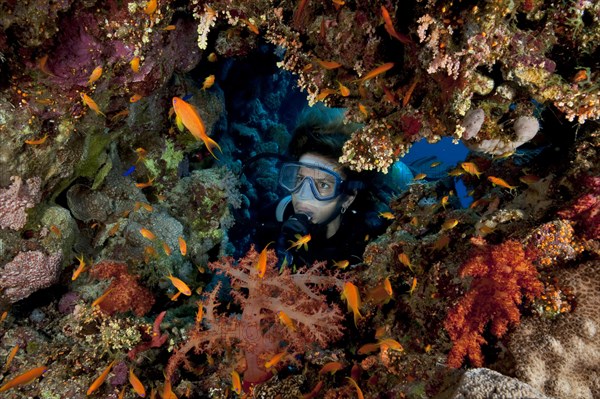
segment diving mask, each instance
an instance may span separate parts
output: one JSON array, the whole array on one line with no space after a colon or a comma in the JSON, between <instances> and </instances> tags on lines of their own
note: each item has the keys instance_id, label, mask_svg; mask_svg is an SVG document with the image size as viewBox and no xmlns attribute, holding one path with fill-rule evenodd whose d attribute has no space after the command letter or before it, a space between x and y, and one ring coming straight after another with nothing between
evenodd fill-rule
<instances>
[{"instance_id":1,"label":"diving mask","mask_svg":"<svg viewBox=\"0 0 600 399\"><path fill-rule=\"evenodd\" d=\"M279 175L279 185L290 193L298 192L302 188L304 184L308 184L315 198L322 201L330 200L342 194L344 181L338 173L324 167L300 162L289 162L282 164Z\"/></svg>"}]
</instances>

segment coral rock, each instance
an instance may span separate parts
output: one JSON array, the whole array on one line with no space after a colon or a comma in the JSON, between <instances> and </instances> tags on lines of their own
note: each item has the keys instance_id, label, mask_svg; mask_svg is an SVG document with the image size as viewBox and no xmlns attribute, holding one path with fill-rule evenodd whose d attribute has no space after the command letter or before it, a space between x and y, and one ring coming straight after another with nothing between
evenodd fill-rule
<instances>
[{"instance_id":1,"label":"coral rock","mask_svg":"<svg viewBox=\"0 0 600 399\"><path fill-rule=\"evenodd\" d=\"M21 178L16 175L10 178L13 182L9 188L0 190L0 228L10 228L14 230L19 230L25 226L27 220L26 209L31 208L37 204L40 200L41 196L40 188L42 180L38 177L30 178L24 184Z\"/></svg>"},{"instance_id":2,"label":"coral rock","mask_svg":"<svg viewBox=\"0 0 600 399\"><path fill-rule=\"evenodd\" d=\"M574 311L552 320L532 318L524 321L511 336L509 347L515 358L517 377L547 394L562 398L577 399L600 398L600 376L598 366L600 362L600 341L598 335L600 324L600 285L597 275L600 263L596 261L583 264L574 270L567 269L558 274L557 278L572 287L578 303Z\"/></svg>"},{"instance_id":3,"label":"coral rock","mask_svg":"<svg viewBox=\"0 0 600 399\"><path fill-rule=\"evenodd\" d=\"M49 256L39 251L31 251L27 252L21 252L10 262L6 264L0 274L0 287L4 289L3 295L12 303L16 302L27 297L33 293L41 289L46 288L58 282L62 259L62 253L56 253Z\"/></svg>"},{"instance_id":4,"label":"coral rock","mask_svg":"<svg viewBox=\"0 0 600 399\"><path fill-rule=\"evenodd\" d=\"M514 399L528 398L529 399L547 399L549 398L534 388L514 378L505 376L495 371L484 368L470 369L464 373L451 399L486 399L491 398Z\"/></svg>"}]
</instances>

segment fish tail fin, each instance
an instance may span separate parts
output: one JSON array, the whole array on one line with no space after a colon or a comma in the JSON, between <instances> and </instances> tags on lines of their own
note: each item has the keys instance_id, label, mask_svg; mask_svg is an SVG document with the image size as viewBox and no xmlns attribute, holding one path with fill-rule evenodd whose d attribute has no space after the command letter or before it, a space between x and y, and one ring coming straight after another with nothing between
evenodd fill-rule
<instances>
[{"instance_id":1,"label":"fish tail fin","mask_svg":"<svg viewBox=\"0 0 600 399\"><path fill-rule=\"evenodd\" d=\"M213 149L216 148L222 153L222 149L221 148L216 141L213 140L209 137L207 135L205 140L204 138L204 142L208 150L213 157L218 160L218 159L213 152Z\"/></svg>"},{"instance_id":2,"label":"fish tail fin","mask_svg":"<svg viewBox=\"0 0 600 399\"><path fill-rule=\"evenodd\" d=\"M357 309L354 313L354 321L355 327L357 327L358 321L362 316L361 316L359 311Z\"/></svg>"}]
</instances>

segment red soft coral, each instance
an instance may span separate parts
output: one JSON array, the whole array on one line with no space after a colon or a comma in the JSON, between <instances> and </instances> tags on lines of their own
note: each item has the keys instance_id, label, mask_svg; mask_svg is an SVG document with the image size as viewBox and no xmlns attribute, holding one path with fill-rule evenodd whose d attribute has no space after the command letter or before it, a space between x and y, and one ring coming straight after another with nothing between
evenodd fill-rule
<instances>
[{"instance_id":1,"label":"red soft coral","mask_svg":"<svg viewBox=\"0 0 600 399\"><path fill-rule=\"evenodd\" d=\"M558 215L562 218L577 222L577 231L582 233L584 238L597 240L600 239L600 177L596 176L587 176L582 179L581 187L586 187L589 192L580 196L568 207L558 212Z\"/></svg>"},{"instance_id":2,"label":"red soft coral","mask_svg":"<svg viewBox=\"0 0 600 399\"><path fill-rule=\"evenodd\" d=\"M459 272L460 277L474 276L470 289L448 313L444 325L454 344L448 356L447 364L453 367L459 367L467 355L473 365L479 367L483 364L483 357L480 346L486 342L482 335L488 323L492 334L499 338L505 334L509 326L518 324L520 320L520 311L518 306L522 303L523 296L531 299L541 293L543 287L537 276L536 270L518 241L510 240L496 246L482 246L477 249L475 255L471 257L462 266Z\"/></svg>"},{"instance_id":3,"label":"red soft coral","mask_svg":"<svg viewBox=\"0 0 600 399\"><path fill-rule=\"evenodd\" d=\"M316 264L309 269L302 269L294 275L286 268L280 275L276 267L277 258L272 250L268 251L265 277L261 279L255 266L258 260L258 254L253 248L236 265L233 258L226 257L217 262L210 263L209 267L230 277L233 289L231 294L235 302L241 305L242 313L240 317L219 315L214 311L218 305L216 300L220 284L203 300L207 329L203 328L202 323L198 322L189 334L190 338L177 350L170 360L167 369L169 375L173 373L178 365L182 363L189 370L195 370L186 355L192 350L209 354L221 352L226 348L236 348L242 351L246 361L245 381L255 382L263 380L269 374L260 359L281 351L280 342L287 342L287 351L302 351L314 343L324 346L342 336L343 312L334 304L328 304L325 297L320 291L329 287L335 287L339 290L343 285L343 281L334 276L324 275L324 263ZM295 331L279 323L277 314L282 311L293 320Z\"/></svg>"},{"instance_id":4,"label":"red soft coral","mask_svg":"<svg viewBox=\"0 0 600 399\"><path fill-rule=\"evenodd\" d=\"M137 316L143 316L150 310L155 301L151 292L146 288L139 284L137 277L130 274L125 263L107 260L104 260L93 267L90 272L92 276L98 279L105 279L112 278L113 280L107 290L112 290L107 297L99 305L101 309L111 315L117 312L126 312L130 310L134 312Z\"/></svg>"}]
</instances>

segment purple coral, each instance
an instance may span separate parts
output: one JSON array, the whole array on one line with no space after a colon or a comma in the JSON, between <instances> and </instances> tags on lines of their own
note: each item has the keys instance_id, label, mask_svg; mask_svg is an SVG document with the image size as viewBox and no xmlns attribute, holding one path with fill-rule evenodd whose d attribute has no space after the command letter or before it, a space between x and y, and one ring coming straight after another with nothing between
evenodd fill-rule
<instances>
[{"instance_id":1,"label":"purple coral","mask_svg":"<svg viewBox=\"0 0 600 399\"><path fill-rule=\"evenodd\" d=\"M51 255L47 255L39 251L30 251L26 252L21 252L10 262L6 264L0 274L0 286L3 290L3 294L12 304L27 297L38 290L48 287L58 282L62 257L62 253L56 253Z\"/></svg>"},{"instance_id":2,"label":"purple coral","mask_svg":"<svg viewBox=\"0 0 600 399\"><path fill-rule=\"evenodd\" d=\"M14 230L19 230L25 226L27 218L26 209L31 208L39 202L41 198L41 179L38 177L29 178L24 184L20 176L11 176L12 183L11 186L5 189L0 190L0 228L10 228Z\"/></svg>"}]
</instances>

